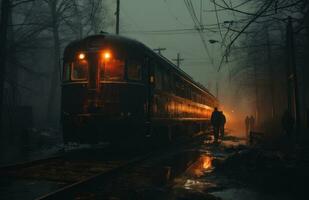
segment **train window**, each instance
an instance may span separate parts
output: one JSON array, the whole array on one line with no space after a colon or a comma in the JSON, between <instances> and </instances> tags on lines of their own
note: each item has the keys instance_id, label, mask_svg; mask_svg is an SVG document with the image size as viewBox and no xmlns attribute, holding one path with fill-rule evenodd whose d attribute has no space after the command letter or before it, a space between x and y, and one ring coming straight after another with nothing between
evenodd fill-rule
<instances>
[{"instance_id":1,"label":"train window","mask_svg":"<svg viewBox=\"0 0 309 200\"><path fill-rule=\"evenodd\" d=\"M142 79L142 65L139 63L135 61L128 61L127 66L127 72L128 78L129 80L133 80L138 81Z\"/></svg>"},{"instance_id":2,"label":"train window","mask_svg":"<svg viewBox=\"0 0 309 200\"><path fill-rule=\"evenodd\" d=\"M155 70L155 83L156 89L162 90L162 83L163 85L162 81L162 77L163 79L162 74L162 72L160 68L158 67L156 67Z\"/></svg>"},{"instance_id":3,"label":"train window","mask_svg":"<svg viewBox=\"0 0 309 200\"><path fill-rule=\"evenodd\" d=\"M88 62L85 60L80 60L76 61L72 66L72 70L71 77L72 80L87 80L88 74Z\"/></svg>"},{"instance_id":4,"label":"train window","mask_svg":"<svg viewBox=\"0 0 309 200\"><path fill-rule=\"evenodd\" d=\"M165 73L163 75L163 82L164 90L169 91L170 88L170 84L169 80L168 75L169 74Z\"/></svg>"},{"instance_id":5,"label":"train window","mask_svg":"<svg viewBox=\"0 0 309 200\"><path fill-rule=\"evenodd\" d=\"M110 60L100 63L100 80L123 80L124 78L124 70L125 64L123 60L114 59L110 59Z\"/></svg>"},{"instance_id":6,"label":"train window","mask_svg":"<svg viewBox=\"0 0 309 200\"><path fill-rule=\"evenodd\" d=\"M63 73L63 81L69 81L70 79L71 69L72 63L66 63L64 64Z\"/></svg>"}]
</instances>

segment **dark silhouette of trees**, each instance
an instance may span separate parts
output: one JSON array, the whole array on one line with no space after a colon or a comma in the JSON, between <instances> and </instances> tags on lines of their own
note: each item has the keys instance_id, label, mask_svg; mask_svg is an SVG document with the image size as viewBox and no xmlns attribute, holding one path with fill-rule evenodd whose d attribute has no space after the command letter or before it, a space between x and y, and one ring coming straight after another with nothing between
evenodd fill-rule
<instances>
[{"instance_id":1,"label":"dark silhouette of trees","mask_svg":"<svg viewBox=\"0 0 309 200\"><path fill-rule=\"evenodd\" d=\"M265 125L270 123L279 126L280 117L288 107L288 101L291 101L291 111L296 115L296 105L299 104L300 110L300 120L303 127L308 115L309 100L308 98L309 84L307 76L309 75L308 66L309 62L308 51L309 46L308 39L308 0L262 0L258 1L246 0L237 5L232 5L226 0L214 1L220 12L228 11L238 15L241 20L232 22L234 24L229 30L234 35L227 45L219 69L224 65L225 56L241 57L236 66L232 69L231 74L234 79L242 88L246 88L246 94L252 96L252 107L255 108L259 122ZM294 48L289 44L293 38ZM289 26L289 16L292 20ZM295 67L296 69L295 74L292 69ZM287 34L292 29L293 33ZM294 59L295 63L289 62ZM249 7L254 9L248 11Z\"/></svg>"},{"instance_id":2,"label":"dark silhouette of trees","mask_svg":"<svg viewBox=\"0 0 309 200\"><path fill-rule=\"evenodd\" d=\"M108 25L106 6L103 0L3 0L1 3L0 59L0 66L1 70L0 81L0 105L4 105L0 111L2 116L6 119L5 123L9 122L9 127L16 127L17 120L16 115L20 106L31 106L37 122L36 126L48 126L57 127L59 123L60 81L60 64L62 52L65 45L70 41L84 37L91 34L96 34L105 29Z\"/></svg>"}]
</instances>

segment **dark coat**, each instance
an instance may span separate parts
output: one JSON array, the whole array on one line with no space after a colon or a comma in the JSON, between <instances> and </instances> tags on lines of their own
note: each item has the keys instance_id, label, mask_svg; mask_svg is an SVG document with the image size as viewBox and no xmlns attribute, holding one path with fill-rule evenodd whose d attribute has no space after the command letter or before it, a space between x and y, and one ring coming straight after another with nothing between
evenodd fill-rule
<instances>
[{"instance_id":1,"label":"dark coat","mask_svg":"<svg viewBox=\"0 0 309 200\"><path fill-rule=\"evenodd\" d=\"M221 112L220 113L219 118L219 122L220 126L224 126L226 122L226 118L224 114Z\"/></svg>"},{"instance_id":2,"label":"dark coat","mask_svg":"<svg viewBox=\"0 0 309 200\"><path fill-rule=\"evenodd\" d=\"M215 110L215 111L212 112L211 118L211 122L212 126L216 127L220 126L220 112Z\"/></svg>"}]
</instances>

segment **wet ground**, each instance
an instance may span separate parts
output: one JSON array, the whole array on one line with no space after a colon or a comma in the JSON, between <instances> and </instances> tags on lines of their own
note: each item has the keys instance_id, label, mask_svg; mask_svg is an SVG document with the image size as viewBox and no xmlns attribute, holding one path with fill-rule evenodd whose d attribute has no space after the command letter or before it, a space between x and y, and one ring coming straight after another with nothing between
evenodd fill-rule
<instances>
[{"instance_id":1,"label":"wet ground","mask_svg":"<svg viewBox=\"0 0 309 200\"><path fill-rule=\"evenodd\" d=\"M81 189L78 195L78 199L146 199L197 200L201 199L212 200L245 200L249 199L256 200L273 200L306 199L306 182L309 177L308 173L309 165L309 154L307 149L299 148L295 148L284 151L272 148L268 149L256 147L248 147L245 140L227 135L224 140L219 144L212 144L212 138L206 135L198 138L189 145L178 144L163 151L155 157L144 162L140 165L133 168L129 168L121 174L111 180L103 181ZM61 187L61 183L54 185L46 181L42 181L38 180L27 183L27 187L20 187L20 185L24 185L23 180L12 182L2 179L0 184L7 187L0 187L0 193L6 190L16 194L21 193L30 198L34 195L31 191L35 191L43 194L54 190ZM61 150L60 146L44 150L41 156ZM86 146L78 147L71 146L72 150L75 148L90 148Z\"/></svg>"},{"instance_id":2,"label":"wet ground","mask_svg":"<svg viewBox=\"0 0 309 200\"><path fill-rule=\"evenodd\" d=\"M174 180L170 192L173 196L169 199L196 199L200 199L245 200L249 199L254 200L279 200L302 199L307 199L306 189L307 181L309 177L309 157L308 150L300 149L289 150L288 153L277 149L272 148L268 149L256 147L247 147L244 140L237 141L237 138L229 137L219 145L204 144L199 147L200 155L196 162L181 175Z\"/></svg>"},{"instance_id":3,"label":"wet ground","mask_svg":"<svg viewBox=\"0 0 309 200\"><path fill-rule=\"evenodd\" d=\"M64 147L62 143L62 137L59 131L52 129L31 129L26 134L24 133L20 135L16 135L15 137L7 137L5 141L0 141L0 166L11 165L17 163L26 162L28 161L42 159L48 157L57 153L63 151Z\"/></svg>"}]
</instances>

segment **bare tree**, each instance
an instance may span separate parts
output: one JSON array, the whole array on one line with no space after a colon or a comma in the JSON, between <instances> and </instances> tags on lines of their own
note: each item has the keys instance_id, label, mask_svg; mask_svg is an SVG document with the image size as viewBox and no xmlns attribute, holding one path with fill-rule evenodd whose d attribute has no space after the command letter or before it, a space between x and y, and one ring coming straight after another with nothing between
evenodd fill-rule
<instances>
[{"instance_id":1,"label":"bare tree","mask_svg":"<svg viewBox=\"0 0 309 200\"><path fill-rule=\"evenodd\" d=\"M302 41L308 41L308 32L302 30L308 30L306 23L308 24L308 0L279 0L273 1L267 0L255 1L245 0L241 4L232 7L223 0L215 2L222 10L237 13L243 17L240 21L245 24L240 31L234 29L230 32L237 32L237 36L231 41L226 50L227 53L233 55L237 54L239 48L244 48L248 51L248 55L242 55L246 58L233 70L234 77L238 77L238 80L254 90L253 85L257 85L263 98L258 99L265 109L263 113L267 112L269 116L272 112L278 122L282 112L286 109L287 102L287 80L288 82L286 59L291 55L287 54L287 48L286 43L289 37L286 34L288 22L288 16L292 16L294 29L295 43L296 63L299 75L308 76L308 71L304 70L304 66L308 59L305 55L309 46ZM308 96L308 85L306 78L302 78L293 84L299 84L303 90L301 96L303 96L303 110L309 105L308 100L304 97ZM244 11L241 6L250 4L257 9L252 11ZM241 46L237 45L231 46L235 41L240 39L243 43ZM244 76L237 76L238 73L242 73L244 71L251 72ZM257 78L256 84L249 84L255 77ZM263 9L263 13L259 12L264 5L268 5L267 9ZM269 77L261 81L259 77ZM252 73L252 69L256 69L256 74ZM240 37L245 35L249 37Z\"/></svg>"},{"instance_id":2,"label":"bare tree","mask_svg":"<svg viewBox=\"0 0 309 200\"><path fill-rule=\"evenodd\" d=\"M26 93L40 94L40 96L47 96L46 101L39 97L37 102L30 102L27 98L23 98L24 103L30 104L35 107L40 107L40 119L45 112L47 121L51 121L54 126L58 124L60 93L60 76L59 65L63 47L69 42L73 40L78 39L90 34L96 34L106 26L106 6L102 0L10 0L10 7L0 14L9 14L5 32L10 32L9 37L6 39L7 43L7 49L0 52L7 53L6 61L2 63L8 63L6 76L3 72L0 80L5 81L10 87L6 89L12 96L17 97L16 93L20 94L19 99ZM47 113L42 110L44 104L46 103ZM12 10L11 15L7 12ZM5 29L1 28L2 34ZM49 85L45 82L50 80ZM2 64L1 69L5 70ZM5 25L1 21L1 26ZM3 5L6 1L1 2ZM3 57L1 54L1 62ZM50 89L46 90L47 86Z\"/></svg>"}]
</instances>

